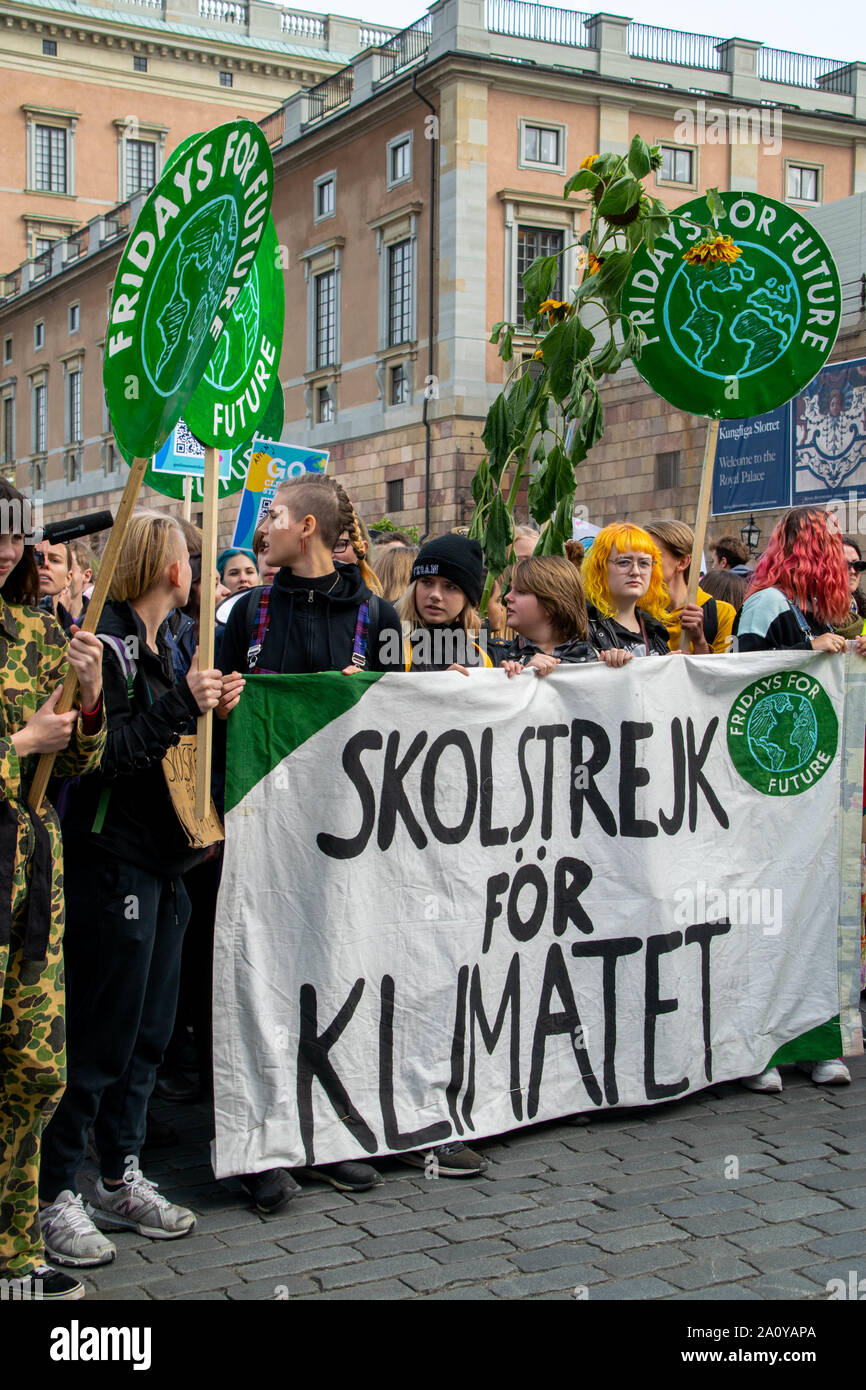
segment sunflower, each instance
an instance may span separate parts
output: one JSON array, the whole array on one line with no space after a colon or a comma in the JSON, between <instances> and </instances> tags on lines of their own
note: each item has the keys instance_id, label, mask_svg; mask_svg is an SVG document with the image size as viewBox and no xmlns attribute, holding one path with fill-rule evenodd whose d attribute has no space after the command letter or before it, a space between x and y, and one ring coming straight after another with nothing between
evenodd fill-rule
<instances>
[{"instance_id":1,"label":"sunflower","mask_svg":"<svg viewBox=\"0 0 866 1390\"><path fill-rule=\"evenodd\" d=\"M742 253L742 249L734 244L732 238L726 235L709 235L686 251L682 258L686 263L703 267L710 267L721 264L730 266Z\"/></svg>"},{"instance_id":2,"label":"sunflower","mask_svg":"<svg viewBox=\"0 0 866 1390\"><path fill-rule=\"evenodd\" d=\"M566 301L559 301L552 299L547 299L539 306L538 313L541 314L547 313L549 317L549 322L553 324L569 317L574 313L574 306Z\"/></svg>"},{"instance_id":3,"label":"sunflower","mask_svg":"<svg viewBox=\"0 0 866 1390\"><path fill-rule=\"evenodd\" d=\"M579 166L580 169L591 169L592 164L600 157L596 154L585 157L581 162Z\"/></svg>"}]
</instances>

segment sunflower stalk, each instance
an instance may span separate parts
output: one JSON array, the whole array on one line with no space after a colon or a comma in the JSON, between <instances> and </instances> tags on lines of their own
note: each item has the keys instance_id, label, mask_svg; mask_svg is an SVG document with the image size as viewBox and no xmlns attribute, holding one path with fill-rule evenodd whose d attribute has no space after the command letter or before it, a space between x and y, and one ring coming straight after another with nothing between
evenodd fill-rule
<instances>
[{"instance_id":1,"label":"sunflower stalk","mask_svg":"<svg viewBox=\"0 0 866 1390\"><path fill-rule=\"evenodd\" d=\"M645 244L651 253L676 217L646 191L645 181L661 163L661 151L635 136L627 156L597 155L588 157L565 185L564 198L581 191L589 195L590 224L577 243L585 252L580 281L570 302L553 298L566 246L556 255L538 257L523 274L525 326L503 321L494 325L489 338L506 364L514 358L514 338L528 329L537 344L531 360L518 361L509 372L502 391L489 409L482 436L487 449L471 482L475 508L469 534L481 541L488 573L480 606L484 615L494 583L508 563L514 528L514 514L523 482L530 473L527 501L530 514L542 530L535 554L563 554L571 532L577 468L602 437L604 423L599 384L640 353L643 332L621 311L621 297L636 251ZM730 262L740 251L718 235L714 225L721 207L717 189L707 193L708 223L688 222L702 233L682 259L703 266ZM563 420L562 431L548 423L550 409ZM622 342L616 342L615 326L619 325ZM591 326L584 322L592 305Z\"/></svg>"}]
</instances>

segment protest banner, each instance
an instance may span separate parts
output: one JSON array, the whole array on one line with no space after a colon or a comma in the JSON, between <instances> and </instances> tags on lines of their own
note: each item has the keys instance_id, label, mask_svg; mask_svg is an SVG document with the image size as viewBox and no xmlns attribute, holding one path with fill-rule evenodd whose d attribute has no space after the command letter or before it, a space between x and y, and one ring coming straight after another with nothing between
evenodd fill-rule
<instances>
[{"instance_id":1,"label":"protest banner","mask_svg":"<svg viewBox=\"0 0 866 1390\"><path fill-rule=\"evenodd\" d=\"M658 1102L762 1070L779 1048L838 1015L844 1052L863 1051L859 1012L859 871L865 679L853 658L764 654L561 669L544 680L498 672L251 677L228 726L226 854L217 914L214 973L215 1172L219 1176L383 1154L498 1133L571 1113Z\"/></svg>"},{"instance_id":2,"label":"protest banner","mask_svg":"<svg viewBox=\"0 0 866 1390\"><path fill-rule=\"evenodd\" d=\"M248 472L240 503L232 545L251 549L253 534L266 513L280 483L308 472L326 473L330 451L314 450L282 443L271 439L256 437L253 442Z\"/></svg>"}]
</instances>

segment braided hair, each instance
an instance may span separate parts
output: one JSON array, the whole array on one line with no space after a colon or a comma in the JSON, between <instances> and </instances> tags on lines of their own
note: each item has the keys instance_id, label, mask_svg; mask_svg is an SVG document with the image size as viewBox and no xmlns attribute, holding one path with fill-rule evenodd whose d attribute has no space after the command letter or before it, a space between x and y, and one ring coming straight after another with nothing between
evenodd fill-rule
<instances>
[{"instance_id":1,"label":"braided hair","mask_svg":"<svg viewBox=\"0 0 866 1390\"><path fill-rule=\"evenodd\" d=\"M363 536L359 522L349 496L340 484L334 479L329 479L335 491L339 505L339 534L346 532L364 583L372 593L379 595L383 592L381 582L367 561L368 543Z\"/></svg>"}]
</instances>

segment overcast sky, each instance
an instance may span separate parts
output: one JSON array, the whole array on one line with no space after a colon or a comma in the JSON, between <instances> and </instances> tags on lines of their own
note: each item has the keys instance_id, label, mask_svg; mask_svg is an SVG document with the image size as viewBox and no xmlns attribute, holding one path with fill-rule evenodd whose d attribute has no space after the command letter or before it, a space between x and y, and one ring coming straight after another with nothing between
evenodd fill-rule
<instances>
[{"instance_id":1,"label":"overcast sky","mask_svg":"<svg viewBox=\"0 0 866 1390\"><path fill-rule=\"evenodd\" d=\"M698 5L692 0L631 0L627 7L612 4L597 8L610 13L621 13L641 22L693 32L717 34L721 37L739 36L760 41L769 46L848 61L856 59L866 60L866 6L846 0L821 0L820 4L797 0L782 5L779 0L725 0L724 5ZM319 13L344 13L395 28L405 27L426 12L424 0L351 0L344 5L322 3L318 0L302 0L298 7ZM585 12L599 12L586 5ZM579 8L560 4L557 8Z\"/></svg>"}]
</instances>

